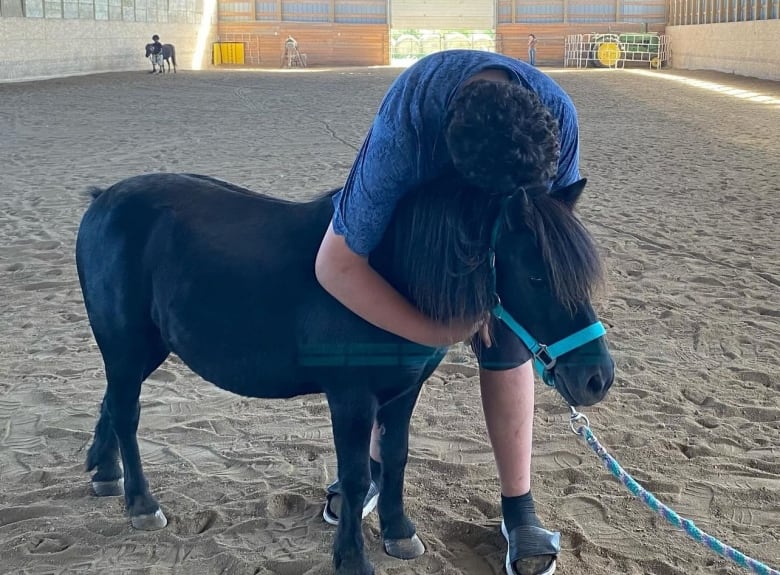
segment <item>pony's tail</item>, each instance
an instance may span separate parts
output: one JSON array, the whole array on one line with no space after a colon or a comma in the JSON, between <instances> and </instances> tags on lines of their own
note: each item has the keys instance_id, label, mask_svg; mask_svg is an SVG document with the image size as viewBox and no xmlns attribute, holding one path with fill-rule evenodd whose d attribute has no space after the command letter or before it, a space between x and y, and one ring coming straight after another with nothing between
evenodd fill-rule
<instances>
[{"instance_id":1,"label":"pony's tail","mask_svg":"<svg viewBox=\"0 0 780 575\"><path fill-rule=\"evenodd\" d=\"M171 46L171 60L175 71L177 63L176 62L175 51L175 47L172 43Z\"/></svg>"},{"instance_id":2,"label":"pony's tail","mask_svg":"<svg viewBox=\"0 0 780 575\"><path fill-rule=\"evenodd\" d=\"M92 201L96 200L105 190L96 186L91 186L85 190L85 194L88 195L91 200Z\"/></svg>"}]
</instances>

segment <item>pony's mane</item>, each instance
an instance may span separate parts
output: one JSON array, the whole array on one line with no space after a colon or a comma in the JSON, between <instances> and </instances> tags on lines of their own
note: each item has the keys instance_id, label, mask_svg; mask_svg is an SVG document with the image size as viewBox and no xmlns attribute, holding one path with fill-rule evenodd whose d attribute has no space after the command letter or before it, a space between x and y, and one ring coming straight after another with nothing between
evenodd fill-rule
<instances>
[{"instance_id":1,"label":"pony's mane","mask_svg":"<svg viewBox=\"0 0 780 575\"><path fill-rule=\"evenodd\" d=\"M430 183L405 197L397 208L392 229L392 249L396 288L404 292L422 312L439 321L463 320L475 321L486 314L495 303L489 276L488 251L491 233L502 203L500 198L454 178ZM592 238L573 211L547 193L531 194L524 192L521 200L512 202L499 229L499 234L516 227L521 223L531 231L542 254L551 284L560 303L572 309L578 304L588 300L601 278L601 262Z\"/></svg>"},{"instance_id":2,"label":"pony's mane","mask_svg":"<svg viewBox=\"0 0 780 575\"><path fill-rule=\"evenodd\" d=\"M549 280L558 301L572 311L579 304L590 300L593 294L602 282L603 272L600 256L591 235L573 210L547 193L525 195L525 224L533 233L538 247L541 251L547 270Z\"/></svg>"},{"instance_id":3,"label":"pony's mane","mask_svg":"<svg viewBox=\"0 0 780 575\"><path fill-rule=\"evenodd\" d=\"M493 293L488 281L488 248L492 226L498 213L500 203L497 199L488 197L484 192L453 178L433 182L407 195L400 203L394 215L392 246L393 268L401 284L395 286L406 294L423 313L439 321L445 322L456 319L477 320L493 305Z\"/></svg>"}]
</instances>

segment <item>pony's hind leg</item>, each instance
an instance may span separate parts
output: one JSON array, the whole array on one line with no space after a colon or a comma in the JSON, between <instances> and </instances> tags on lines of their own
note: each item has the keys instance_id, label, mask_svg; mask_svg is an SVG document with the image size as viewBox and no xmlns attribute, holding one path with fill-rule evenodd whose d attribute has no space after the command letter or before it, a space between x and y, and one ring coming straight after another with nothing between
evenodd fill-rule
<instances>
[{"instance_id":1,"label":"pony's hind leg","mask_svg":"<svg viewBox=\"0 0 780 575\"><path fill-rule=\"evenodd\" d=\"M93 443L88 453L87 467L91 469L97 467L97 471L93 477L93 487L98 495L111 494L123 487L126 505L133 527L144 530L151 530L165 527L167 521L156 499L150 494L147 481L144 475L136 436L140 413L139 397L142 383L167 357L168 351L158 335L148 331L133 338L118 338L115 333L110 344L101 345L106 371L107 387ZM124 470L124 480L117 459L120 453ZM96 337L100 343L102 338Z\"/></svg>"},{"instance_id":2,"label":"pony's hind leg","mask_svg":"<svg viewBox=\"0 0 780 575\"><path fill-rule=\"evenodd\" d=\"M378 508L381 529L385 551L391 556L402 559L412 559L425 553L425 547L417 535L415 526L405 513L403 501L403 492L405 469L408 457L408 440L410 419L423 383L380 407L377 416L377 422L383 431L380 447L382 462L382 477Z\"/></svg>"},{"instance_id":3,"label":"pony's hind leg","mask_svg":"<svg viewBox=\"0 0 780 575\"><path fill-rule=\"evenodd\" d=\"M96 425L93 442L88 451L86 463L86 471L96 470L92 477L92 488L97 496L119 496L124 494L123 473L120 464L119 444L111 422L111 418L107 406L105 397L101 406L100 417Z\"/></svg>"}]
</instances>

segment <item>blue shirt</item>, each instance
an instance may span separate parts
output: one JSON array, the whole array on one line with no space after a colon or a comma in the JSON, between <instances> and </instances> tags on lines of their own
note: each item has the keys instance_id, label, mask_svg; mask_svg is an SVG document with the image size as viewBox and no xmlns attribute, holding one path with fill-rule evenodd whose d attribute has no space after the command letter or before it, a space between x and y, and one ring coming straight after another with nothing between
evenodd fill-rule
<instances>
[{"instance_id":1,"label":"blue shirt","mask_svg":"<svg viewBox=\"0 0 780 575\"><path fill-rule=\"evenodd\" d=\"M384 98L343 188L334 197L333 227L336 234L343 236L350 249L360 255L367 256L380 242L389 223L396 205L405 194L420 185L435 178L451 165L443 139L444 123L449 102L463 81L486 69L500 69L506 71L512 81L517 81L535 93L559 122L560 156L557 174L551 185L556 188L572 184L580 178L578 161L579 149L577 114L573 104L564 90L548 76L526 63L504 55L484 51L450 50L432 54L420 60L396 78Z\"/></svg>"}]
</instances>

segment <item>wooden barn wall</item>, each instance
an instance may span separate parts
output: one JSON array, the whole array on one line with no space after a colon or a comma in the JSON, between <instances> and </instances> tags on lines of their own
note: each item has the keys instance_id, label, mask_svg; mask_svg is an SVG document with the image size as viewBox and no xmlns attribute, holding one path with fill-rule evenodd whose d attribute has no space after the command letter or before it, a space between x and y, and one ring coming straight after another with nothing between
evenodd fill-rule
<instances>
[{"instance_id":1,"label":"wooden barn wall","mask_svg":"<svg viewBox=\"0 0 780 575\"><path fill-rule=\"evenodd\" d=\"M527 48L528 34L533 33L538 39L536 59L539 65L562 65L564 60L564 40L566 36L576 34L613 32L617 33L646 31L663 33L665 28L664 24L617 23L613 22L601 23L562 23L544 24L526 22L528 23L498 24L496 34L496 50L501 53L509 55L527 61Z\"/></svg>"},{"instance_id":2,"label":"wooden barn wall","mask_svg":"<svg viewBox=\"0 0 780 575\"><path fill-rule=\"evenodd\" d=\"M388 24L387 0L222 0L218 0L218 21L250 21L340 23L371 24Z\"/></svg>"},{"instance_id":3,"label":"wooden barn wall","mask_svg":"<svg viewBox=\"0 0 780 575\"><path fill-rule=\"evenodd\" d=\"M289 34L295 37L310 66L389 65L390 47L389 31L391 27L444 28L490 28L495 25L497 50L523 59L527 59L527 35L532 32L538 37L537 60L541 65L560 65L563 61L565 35L581 33L663 31L666 20L666 0L392 0L262 0L218 0L218 17L217 32L220 42L244 42L245 66L280 67L284 40Z\"/></svg>"},{"instance_id":4,"label":"wooden barn wall","mask_svg":"<svg viewBox=\"0 0 780 575\"><path fill-rule=\"evenodd\" d=\"M219 42L239 42L244 44L245 67L280 67L285 40L289 34L298 41L300 53L306 54L308 66L389 65L389 32L387 0L218 0L218 14L217 33Z\"/></svg>"},{"instance_id":5,"label":"wooden barn wall","mask_svg":"<svg viewBox=\"0 0 780 575\"><path fill-rule=\"evenodd\" d=\"M245 66L280 68L285 40L289 34L297 40L300 52L307 55L308 66L352 66L385 65L389 64L389 30L387 24L346 24L323 23L271 22L220 22L218 32L220 42L243 42L245 46Z\"/></svg>"},{"instance_id":6,"label":"wooden barn wall","mask_svg":"<svg viewBox=\"0 0 780 575\"><path fill-rule=\"evenodd\" d=\"M564 58L564 40L567 35L612 32L663 32L665 28L667 8L667 0L497 0L496 50L527 61L527 46L528 34L533 33L537 38L537 63L544 65L562 65Z\"/></svg>"}]
</instances>

